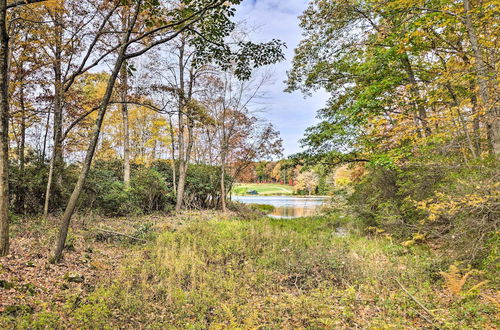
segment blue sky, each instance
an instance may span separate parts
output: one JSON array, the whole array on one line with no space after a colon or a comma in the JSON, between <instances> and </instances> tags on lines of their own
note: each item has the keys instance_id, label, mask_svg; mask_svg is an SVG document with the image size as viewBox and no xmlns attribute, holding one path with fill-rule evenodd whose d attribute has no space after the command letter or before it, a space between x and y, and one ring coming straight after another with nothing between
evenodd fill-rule
<instances>
[{"instance_id":1,"label":"blue sky","mask_svg":"<svg viewBox=\"0 0 500 330\"><path fill-rule=\"evenodd\" d=\"M303 136L305 129L317 122L316 117L316 110L324 106L328 95L321 92L305 99L300 92L290 93L284 93L285 84L283 82L286 78L286 71L290 69L293 56L293 51L301 39L301 31L298 17L306 8L308 1L304 0L244 0L237 11L237 19L246 21L247 25L255 29L251 36L252 41L259 42L267 41L275 38L284 41L287 45L285 61L274 66L273 85L266 86L265 113L261 115L266 118L274 124L281 133L284 143L284 152L286 156L299 151L300 147L299 141Z\"/></svg>"}]
</instances>

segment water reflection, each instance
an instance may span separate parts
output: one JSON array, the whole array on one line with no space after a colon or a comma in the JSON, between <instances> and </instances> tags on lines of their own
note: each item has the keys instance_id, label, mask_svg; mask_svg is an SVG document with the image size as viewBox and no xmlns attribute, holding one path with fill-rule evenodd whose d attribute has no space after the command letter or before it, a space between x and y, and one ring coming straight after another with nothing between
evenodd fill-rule
<instances>
[{"instance_id":1,"label":"water reflection","mask_svg":"<svg viewBox=\"0 0 500 330\"><path fill-rule=\"evenodd\" d=\"M265 204L272 205L276 208L269 216L276 218L292 218L312 216L318 213L322 205L325 201L326 197L307 197L285 196L233 196L233 200L248 204Z\"/></svg>"}]
</instances>

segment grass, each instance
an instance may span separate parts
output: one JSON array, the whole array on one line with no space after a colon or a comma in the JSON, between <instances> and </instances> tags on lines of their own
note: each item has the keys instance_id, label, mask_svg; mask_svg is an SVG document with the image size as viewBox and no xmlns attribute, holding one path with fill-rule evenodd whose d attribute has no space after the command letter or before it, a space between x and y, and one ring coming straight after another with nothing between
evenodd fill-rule
<instances>
[{"instance_id":1,"label":"grass","mask_svg":"<svg viewBox=\"0 0 500 330\"><path fill-rule=\"evenodd\" d=\"M206 329L351 328L451 328L494 328L496 313L495 305L477 293L457 296L447 290L438 272L448 269L447 261L440 259L429 250L420 246L406 248L385 238L351 235L340 238L336 233L337 227L347 225L337 215L289 220L274 220L264 219L252 221L231 219L220 220L196 221L175 230L164 232L150 245L131 248L126 252L129 256L113 274L111 278L104 281L87 297L75 292L73 298L67 299L62 315L43 312L3 321L5 327L55 328L63 326L74 328L112 328L129 327ZM433 314L429 316L397 283L397 281ZM467 285L472 288L478 279L472 279Z\"/></svg>"},{"instance_id":2,"label":"grass","mask_svg":"<svg viewBox=\"0 0 500 330\"><path fill-rule=\"evenodd\" d=\"M248 204L249 207L254 210L262 212L266 214L272 213L275 209L275 208L273 205L261 204L252 203L254 204Z\"/></svg>"},{"instance_id":3,"label":"grass","mask_svg":"<svg viewBox=\"0 0 500 330\"><path fill-rule=\"evenodd\" d=\"M236 195L248 195L247 191L253 190L257 191L259 195L289 195L293 194L293 186L287 185L276 184L268 183L258 183L254 184L248 183L242 184L235 184L233 188L232 193Z\"/></svg>"}]
</instances>

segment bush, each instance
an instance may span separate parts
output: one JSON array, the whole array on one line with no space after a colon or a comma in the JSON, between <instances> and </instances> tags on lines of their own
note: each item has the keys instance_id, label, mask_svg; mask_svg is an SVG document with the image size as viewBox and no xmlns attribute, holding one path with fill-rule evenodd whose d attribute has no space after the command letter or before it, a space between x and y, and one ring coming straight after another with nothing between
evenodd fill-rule
<instances>
[{"instance_id":1,"label":"bush","mask_svg":"<svg viewBox=\"0 0 500 330\"><path fill-rule=\"evenodd\" d=\"M168 205L174 205L174 197L172 189L166 182L164 177L155 169L139 168L133 172L131 183L131 193L135 201L142 211L148 213L156 211L166 211Z\"/></svg>"},{"instance_id":2,"label":"bush","mask_svg":"<svg viewBox=\"0 0 500 330\"><path fill-rule=\"evenodd\" d=\"M9 163L9 176L10 206L12 211L18 214L24 213L29 214L37 214L43 211L49 167L48 162L41 162L38 156L28 152L25 161L24 175L21 173L20 166L16 160ZM69 166L62 169L61 179L54 182L52 186L50 209L51 212L57 212L63 210L75 184L78 175L76 166Z\"/></svg>"},{"instance_id":3,"label":"bush","mask_svg":"<svg viewBox=\"0 0 500 330\"><path fill-rule=\"evenodd\" d=\"M153 212L171 210L175 204L175 196L171 161L156 161L151 168L135 164L132 168L130 187L126 188L123 182L123 165L121 160L114 160L108 161L96 160L91 168L78 203L78 210L84 212L90 210L94 211L105 216L121 216L129 214L145 214ZM37 158L27 158L24 175L20 174L19 165L14 162L10 164L11 174L10 178L11 199L10 204L14 213L27 213L34 214L43 212L45 193L49 168L47 162L41 164ZM218 208L220 204L220 168L213 166L193 164L189 166L186 180L185 197L185 204L187 208L201 209ZM54 185L50 203L50 212L63 211L79 175L80 169L79 164L72 164L62 169L61 179L59 183ZM230 177L226 176L226 184L230 187Z\"/></svg>"},{"instance_id":4,"label":"bush","mask_svg":"<svg viewBox=\"0 0 500 330\"><path fill-rule=\"evenodd\" d=\"M79 210L94 210L103 215L116 216L123 215L135 211L135 202L132 197L130 191L126 191L122 179L122 171L120 162L116 161L97 161L91 169L85 184L83 193L79 201Z\"/></svg>"},{"instance_id":5,"label":"bush","mask_svg":"<svg viewBox=\"0 0 500 330\"><path fill-rule=\"evenodd\" d=\"M354 185L354 191L349 198L352 207L367 227L380 227L398 239L412 241L414 236L418 235L444 248L454 257L476 264L491 254L492 246L491 242L495 241L496 223L494 219L498 219L500 211L498 204L498 195L495 191L496 173L495 166L485 161L472 166L427 166L423 164L409 164L399 168L388 169L380 166L373 166L361 180Z\"/></svg>"},{"instance_id":6,"label":"bush","mask_svg":"<svg viewBox=\"0 0 500 330\"><path fill-rule=\"evenodd\" d=\"M172 196L172 191L158 171L140 166L135 166L132 171L130 187L125 187L122 174L121 162L117 161L105 162L97 162L91 169L80 204L80 209L84 210L89 209L93 209L104 215L111 216L120 216L130 214L141 214L168 210L173 201Z\"/></svg>"},{"instance_id":7,"label":"bush","mask_svg":"<svg viewBox=\"0 0 500 330\"><path fill-rule=\"evenodd\" d=\"M186 208L201 209L217 208L220 204L220 167L200 164L190 164L187 173L185 193L185 204ZM171 161L156 161L153 166L169 184L169 187L172 187L173 177ZM231 180L230 176L225 177L226 187L229 187Z\"/></svg>"},{"instance_id":8,"label":"bush","mask_svg":"<svg viewBox=\"0 0 500 330\"><path fill-rule=\"evenodd\" d=\"M126 188L123 182L119 181L112 181L103 194L99 196L95 205L99 212L105 215L112 216L120 216L128 214L137 214L141 213L141 209L135 197L136 197L132 189Z\"/></svg>"},{"instance_id":9,"label":"bush","mask_svg":"<svg viewBox=\"0 0 500 330\"><path fill-rule=\"evenodd\" d=\"M44 199L46 190L46 185L48 173L48 166L40 163L34 164L28 164L25 168L24 176L20 173L19 164L11 163L9 170L9 180L10 200L11 209L17 213L24 213L33 214L43 212ZM24 201L21 200L21 194L24 194Z\"/></svg>"}]
</instances>

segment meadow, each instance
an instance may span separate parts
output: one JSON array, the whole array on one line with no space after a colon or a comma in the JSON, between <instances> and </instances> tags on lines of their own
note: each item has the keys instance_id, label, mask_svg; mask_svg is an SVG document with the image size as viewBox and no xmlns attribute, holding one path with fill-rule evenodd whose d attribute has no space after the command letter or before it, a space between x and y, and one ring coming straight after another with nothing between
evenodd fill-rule
<instances>
[{"instance_id":1,"label":"meadow","mask_svg":"<svg viewBox=\"0 0 500 330\"><path fill-rule=\"evenodd\" d=\"M232 192L235 195L248 195L248 191L252 191L252 190L256 191L260 195L289 195L293 194L293 186L273 183L239 183L234 185Z\"/></svg>"},{"instance_id":2,"label":"meadow","mask_svg":"<svg viewBox=\"0 0 500 330\"><path fill-rule=\"evenodd\" d=\"M109 269L93 282L87 278L83 283L72 283L57 296L62 302L51 301L41 302L29 310L18 309L0 316L0 328L91 328L107 329L140 327L145 324L152 328L171 329L276 329L307 328L314 329L383 328L412 329L417 327L451 329L493 329L498 321L498 307L494 302L494 278L453 265L445 258L441 258L427 246L417 244L405 247L381 234L361 235L354 219L338 214L288 220L275 220L264 218L250 220L239 214L225 215L214 213L187 212L182 217L158 218L150 233L144 236L146 243L128 240L108 241L108 248L100 247L100 255L112 246L115 254L123 254L123 258L113 266L112 277ZM347 235L339 235L339 228L347 230ZM83 251L86 239L76 249ZM93 267L105 267L92 260ZM68 252L69 258L79 252ZM66 284L61 277L59 287ZM22 290L19 285L11 290Z\"/></svg>"}]
</instances>

